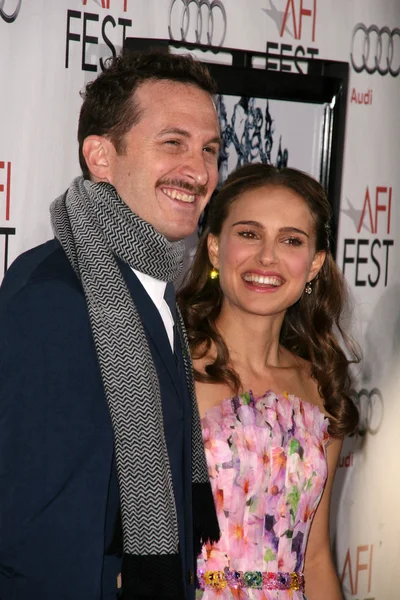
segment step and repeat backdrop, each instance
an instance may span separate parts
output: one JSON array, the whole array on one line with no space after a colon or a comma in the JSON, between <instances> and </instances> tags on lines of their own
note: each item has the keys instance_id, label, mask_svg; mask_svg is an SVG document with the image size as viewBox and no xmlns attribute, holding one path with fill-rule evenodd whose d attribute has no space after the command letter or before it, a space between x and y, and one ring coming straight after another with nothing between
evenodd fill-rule
<instances>
[{"instance_id":1,"label":"step and repeat backdrop","mask_svg":"<svg viewBox=\"0 0 400 600\"><path fill-rule=\"evenodd\" d=\"M268 53L268 67L273 70L303 72L302 57L319 58L349 62L350 72L337 252L337 260L349 284L353 298L353 311L349 324L362 346L364 361L356 370L354 391L361 415L358 435L346 440L340 459L332 503L332 535L337 566L346 600L399 600L398 563L400 556L400 467L397 450L400 424L400 31L400 0L174 0L0 0L0 279L16 255L51 237L48 214L50 202L64 190L79 172L76 136L77 122L81 101L79 91L102 70L105 59L118 52L127 37L172 39ZM220 98L219 112L226 125L236 121L236 134L243 128L253 136L249 147L239 147L245 161L247 149L253 159L299 167L317 176L322 114L308 106L292 108L276 101L243 107L239 98ZM240 152L233 136L228 141ZM236 166L225 161L224 170ZM268 144L264 138L268 122Z\"/></svg>"}]
</instances>

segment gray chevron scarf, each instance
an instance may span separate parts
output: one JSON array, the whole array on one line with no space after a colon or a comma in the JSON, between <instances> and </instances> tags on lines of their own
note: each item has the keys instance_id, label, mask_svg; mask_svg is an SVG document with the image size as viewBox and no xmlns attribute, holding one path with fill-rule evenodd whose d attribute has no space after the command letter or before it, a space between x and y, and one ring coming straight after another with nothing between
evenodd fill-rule
<instances>
[{"instance_id":1,"label":"gray chevron scarf","mask_svg":"<svg viewBox=\"0 0 400 600\"><path fill-rule=\"evenodd\" d=\"M144 273L163 281L173 281L181 270L184 246L182 242L171 242L132 212L109 183L94 183L78 177L66 193L54 201L50 210L53 229L83 287L98 359L114 432L116 461L120 493L123 547L122 570L122 598L150 598L178 600L185 597L179 548L177 517L168 455L164 433L161 397L158 379L141 321L115 257ZM177 325L182 344L186 377L192 397L192 460L193 506L196 552L204 541L218 539L219 532L206 465L198 411L194 391L189 350L182 319L179 314Z\"/></svg>"}]
</instances>

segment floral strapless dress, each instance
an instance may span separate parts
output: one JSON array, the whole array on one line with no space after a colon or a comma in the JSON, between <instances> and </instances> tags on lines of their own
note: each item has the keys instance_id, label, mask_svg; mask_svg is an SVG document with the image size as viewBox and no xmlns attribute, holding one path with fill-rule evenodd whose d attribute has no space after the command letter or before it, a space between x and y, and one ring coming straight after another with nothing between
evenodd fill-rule
<instances>
[{"instance_id":1,"label":"floral strapless dress","mask_svg":"<svg viewBox=\"0 0 400 600\"><path fill-rule=\"evenodd\" d=\"M202 428L209 473L221 531L221 538L218 543L204 546L198 561L198 576L202 589L197 591L196 599L211 600L304 600L301 580L308 534L314 514L322 494L327 474L326 451L328 420L316 406L289 394L277 395L270 391L257 398L250 392L223 402L210 410L202 420Z\"/></svg>"}]
</instances>

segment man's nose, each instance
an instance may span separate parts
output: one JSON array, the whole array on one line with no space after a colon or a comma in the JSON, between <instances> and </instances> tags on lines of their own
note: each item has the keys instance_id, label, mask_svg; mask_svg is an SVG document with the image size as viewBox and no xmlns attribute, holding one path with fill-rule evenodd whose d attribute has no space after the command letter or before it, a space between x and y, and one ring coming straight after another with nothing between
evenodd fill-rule
<instances>
[{"instance_id":1,"label":"man's nose","mask_svg":"<svg viewBox=\"0 0 400 600\"><path fill-rule=\"evenodd\" d=\"M191 152L186 158L185 162L181 170L182 174L186 177L192 179L195 183L197 185L205 186L209 180L209 175L208 166L206 162L203 149L201 152L195 151Z\"/></svg>"}]
</instances>

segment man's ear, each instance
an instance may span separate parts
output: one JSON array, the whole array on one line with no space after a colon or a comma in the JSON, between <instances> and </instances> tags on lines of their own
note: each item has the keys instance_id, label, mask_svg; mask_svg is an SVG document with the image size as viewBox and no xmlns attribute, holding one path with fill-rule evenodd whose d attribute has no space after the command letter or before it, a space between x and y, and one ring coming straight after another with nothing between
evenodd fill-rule
<instances>
[{"instance_id":1,"label":"man's ear","mask_svg":"<svg viewBox=\"0 0 400 600\"><path fill-rule=\"evenodd\" d=\"M312 263L310 269L307 281L312 281L317 275L323 266L324 263L326 258L326 252L324 251L320 251L315 254L315 255Z\"/></svg>"},{"instance_id":2,"label":"man's ear","mask_svg":"<svg viewBox=\"0 0 400 600\"><path fill-rule=\"evenodd\" d=\"M90 135L83 141L82 152L93 181L105 181L111 183L110 178L110 165L113 151L115 153L114 147L111 141L102 136L94 135Z\"/></svg>"},{"instance_id":3,"label":"man's ear","mask_svg":"<svg viewBox=\"0 0 400 600\"><path fill-rule=\"evenodd\" d=\"M218 238L213 235L214 234L209 234L207 240L208 252L210 261L213 267L217 269L219 268L219 247Z\"/></svg>"}]
</instances>

